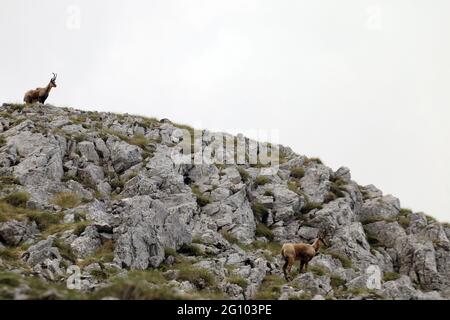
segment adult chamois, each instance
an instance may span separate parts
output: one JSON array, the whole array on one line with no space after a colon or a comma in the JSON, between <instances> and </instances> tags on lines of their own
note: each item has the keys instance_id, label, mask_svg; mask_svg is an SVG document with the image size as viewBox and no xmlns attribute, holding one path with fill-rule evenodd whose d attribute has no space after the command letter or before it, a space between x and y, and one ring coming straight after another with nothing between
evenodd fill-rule
<instances>
[{"instance_id":1,"label":"adult chamois","mask_svg":"<svg viewBox=\"0 0 450 320\"><path fill-rule=\"evenodd\" d=\"M317 239L312 244L298 243L288 243L283 245L281 252L282 257L285 261L283 268L283 272L285 277L288 282L289 280L288 275L291 271L291 269L296 260L300 260L300 274L305 266L305 272L309 271L308 270L308 263L318 254L321 244L328 246L325 240L325 234L322 232L320 232Z\"/></svg>"},{"instance_id":2,"label":"adult chamois","mask_svg":"<svg viewBox=\"0 0 450 320\"><path fill-rule=\"evenodd\" d=\"M52 88L57 87L56 82L57 74L53 73L53 76L47 86L43 88L37 88L33 90L27 91L24 97L24 102L27 104L31 104L37 102L41 102L39 103L44 104L49 95L50 92Z\"/></svg>"}]
</instances>

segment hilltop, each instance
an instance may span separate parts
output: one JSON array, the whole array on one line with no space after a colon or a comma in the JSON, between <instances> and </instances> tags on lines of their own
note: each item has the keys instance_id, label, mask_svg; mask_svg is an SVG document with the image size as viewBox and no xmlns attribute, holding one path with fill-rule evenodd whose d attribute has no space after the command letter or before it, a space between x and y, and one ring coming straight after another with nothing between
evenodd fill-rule
<instances>
[{"instance_id":1,"label":"hilltop","mask_svg":"<svg viewBox=\"0 0 450 320\"><path fill-rule=\"evenodd\" d=\"M279 146L280 166L271 175L266 164L178 163L172 155L180 153L180 145L187 145L197 152L206 151L214 142L214 134L206 130L201 131L202 141L184 141L183 130L193 134L195 129L169 121L124 114L83 111L46 105L29 106L2 104L0 115L0 298L9 299L283 299L450 299L450 227L422 213L403 208L398 198L385 194L373 185L363 186L352 180L350 169L343 167L334 172L318 159L297 154L287 147ZM281 245L286 242L312 242L321 231L326 232L328 245L311 261L308 273L294 273L292 282L284 280L280 253ZM251 146L254 141L244 139Z\"/></svg>"}]
</instances>

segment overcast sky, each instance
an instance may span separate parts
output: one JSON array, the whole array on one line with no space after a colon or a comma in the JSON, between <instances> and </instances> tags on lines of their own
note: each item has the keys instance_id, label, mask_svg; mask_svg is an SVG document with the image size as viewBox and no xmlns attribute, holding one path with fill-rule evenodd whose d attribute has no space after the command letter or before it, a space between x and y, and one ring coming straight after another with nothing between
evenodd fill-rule
<instances>
[{"instance_id":1,"label":"overcast sky","mask_svg":"<svg viewBox=\"0 0 450 320\"><path fill-rule=\"evenodd\" d=\"M233 132L244 132L250 129L279 130L280 141L302 155L319 157L334 170L344 165L351 169L354 180L363 185L372 184L400 198L403 206L428 213L444 221L450 221L450 91L448 87L450 83L450 0L400 0L390 1L344 0L228 0L130 1L0 0L0 102L20 102L26 90L47 84L52 71L59 73L58 88L49 96L48 103L90 110L124 112L170 119L198 127Z\"/></svg>"}]
</instances>

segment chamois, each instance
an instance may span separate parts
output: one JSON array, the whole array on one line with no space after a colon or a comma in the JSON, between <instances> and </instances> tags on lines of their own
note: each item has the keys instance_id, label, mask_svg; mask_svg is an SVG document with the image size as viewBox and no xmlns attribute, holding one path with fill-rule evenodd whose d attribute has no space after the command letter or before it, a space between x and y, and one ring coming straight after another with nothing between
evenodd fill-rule
<instances>
[{"instance_id":1,"label":"chamois","mask_svg":"<svg viewBox=\"0 0 450 320\"><path fill-rule=\"evenodd\" d=\"M24 102L27 104L31 104L37 102L41 102L39 103L44 104L49 95L50 92L52 88L57 87L56 82L57 74L53 73L53 76L47 86L43 88L37 88L33 90L27 91L24 97Z\"/></svg>"},{"instance_id":2,"label":"chamois","mask_svg":"<svg viewBox=\"0 0 450 320\"><path fill-rule=\"evenodd\" d=\"M288 273L290 273L292 267L296 260L300 260L300 274L305 266L305 272L309 271L308 270L308 264L312 258L313 258L318 254L320 247L321 243L328 247L328 245L324 239L325 235L322 231L316 240L312 244L298 243L288 243L283 245L281 252L282 257L285 261L283 268L283 272L285 277L288 282Z\"/></svg>"}]
</instances>

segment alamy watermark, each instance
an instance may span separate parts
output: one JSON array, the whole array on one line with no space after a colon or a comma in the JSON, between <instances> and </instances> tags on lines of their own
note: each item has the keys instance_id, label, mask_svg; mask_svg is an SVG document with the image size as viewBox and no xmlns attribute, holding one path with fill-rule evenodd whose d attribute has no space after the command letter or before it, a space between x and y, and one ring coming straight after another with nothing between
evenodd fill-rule
<instances>
[{"instance_id":1,"label":"alamy watermark","mask_svg":"<svg viewBox=\"0 0 450 320\"><path fill-rule=\"evenodd\" d=\"M380 268L376 265L370 265L366 270L366 274L368 275L366 285L367 288L371 290L380 290L381 288L381 281L382 273Z\"/></svg>"},{"instance_id":2,"label":"alamy watermark","mask_svg":"<svg viewBox=\"0 0 450 320\"><path fill-rule=\"evenodd\" d=\"M366 11L367 15L366 22L366 29L374 31L383 29L382 10L381 6L377 5L372 5L367 7Z\"/></svg>"},{"instance_id":3,"label":"alamy watermark","mask_svg":"<svg viewBox=\"0 0 450 320\"><path fill-rule=\"evenodd\" d=\"M81 7L78 5L72 4L74 5L69 5L66 9L67 18L66 21L66 28L69 30L77 30L81 29Z\"/></svg>"},{"instance_id":4,"label":"alamy watermark","mask_svg":"<svg viewBox=\"0 0 450 320\"><path fill-rule=\"evenodd\" d=\"M260 142L247 138L242 133L235 136L226 133L181 129L176 129L172 134L171 138L174 145L172 149L171 157L175 164L210 165L214 164L225 165L250 165L261 169L261 174L266 175L273 175L277 173L283 156L281 150L279 143L279 130L252 130L247 132L252 136L256 136L258 140L267 142Z\"/></svg>"}]
</instances>

